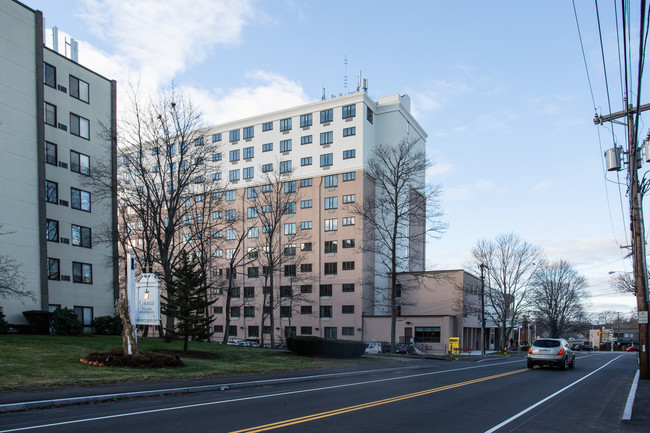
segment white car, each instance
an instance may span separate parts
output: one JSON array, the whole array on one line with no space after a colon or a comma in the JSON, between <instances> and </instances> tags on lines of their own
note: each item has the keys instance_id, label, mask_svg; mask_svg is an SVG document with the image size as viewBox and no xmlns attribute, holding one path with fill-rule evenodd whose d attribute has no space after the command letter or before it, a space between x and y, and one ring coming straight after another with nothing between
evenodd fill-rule
<instances>
[{"instance_id":1,"label":"white car","mask_svg":"<svg viewBox=\"0 0 650 433\"><path fill-rule=\"evenodd\" d=\"M365 354L378 354L382 353L382 346L380 342L373 341L369 343L368 344L365 350Z\"/></svg>"}]
</instances>

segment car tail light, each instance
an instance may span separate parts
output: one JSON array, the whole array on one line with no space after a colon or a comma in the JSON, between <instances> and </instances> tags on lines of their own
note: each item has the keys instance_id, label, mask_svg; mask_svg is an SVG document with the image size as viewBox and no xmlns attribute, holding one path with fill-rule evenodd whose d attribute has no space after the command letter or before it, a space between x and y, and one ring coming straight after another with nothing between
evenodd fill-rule
<instances>
[{"instance_id":1,"label":"car tail light","mask_svg":"<svg viewBox=\"0 0 650 433\"><path fill-rule=\"evenodd\" d=\"M562 348L558 353L558 355L562 355L564 352L564 348Z\"/></svg>"},{"instance_id":2,"label":"car tail light","mask_svg":"<svg viewBox=\"0 0 650 433\"><path fill-rule=\"evenodd\" d=\"M530 354L534 353L532 351L532 347L531 349L530 347L528 353Z\"/></svg>"}]
</instances>

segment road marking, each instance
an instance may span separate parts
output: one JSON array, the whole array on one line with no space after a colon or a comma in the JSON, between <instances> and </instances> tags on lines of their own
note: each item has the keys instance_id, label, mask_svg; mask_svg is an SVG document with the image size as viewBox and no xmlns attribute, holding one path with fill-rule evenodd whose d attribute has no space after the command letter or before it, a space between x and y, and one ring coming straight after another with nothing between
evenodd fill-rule
<instances>
[{"instance_id":1,"label":"road marking","mask_svg":"<svg viewBox=\"0 0 650 433\"><path fill-rule=\"evenodd\" d=\"M207 402L156 409L152 409L140 411L80 419L60 422L0 430L0 433L6 433L33 430L44 428L82 423L96 421L165 412L231 403L243 401L254 400L314 392L384 382L399 380L410 378L442 374L446 373L492 367L508 364L523 362L519 359L514 361L506 361L499 364L494 364L466 367L400 376L337 385L283 392L246 397L242 397L225 400Z\"/></svg>"},{"instance_id":2,"label":"road marking","mask_svg":"<svg viewBox=\"0 0 650 433\"><path fill-rule=\"evenodd\" d=\"M351 406L325 412L317 413L297 418L290 419L273 423L230 432L232 433L250 433L261 432L303 423L334 416L392 403L423 396L447 390L495 379L527 371L529 369L521 369L499 374L435 388L417 392Z\"/></svg>"},{"instance_id":3,"label":"road marking","mask_svg":"<svg viewBox=\"0 0 650 433\"><path fill-rule=\"evenodd\" d=\"M622 420L631 420L634 401L639 379L640 375L640 370L637 370L627 399Z\"/></svg>"},{"instance_id":4,"label":"road marking","mask_svg":"<svg viewBox=\"0 0 650 433\"><path fill-rule=\"evenodd\" d=\"M572 387L596 373L618 359L624 355L619 355L602 366L583 377L554 393L543 399L504 421L496 426L486 431L485 433L492 433L494 432L530 411Z\"/></svg>"}]
</instances>

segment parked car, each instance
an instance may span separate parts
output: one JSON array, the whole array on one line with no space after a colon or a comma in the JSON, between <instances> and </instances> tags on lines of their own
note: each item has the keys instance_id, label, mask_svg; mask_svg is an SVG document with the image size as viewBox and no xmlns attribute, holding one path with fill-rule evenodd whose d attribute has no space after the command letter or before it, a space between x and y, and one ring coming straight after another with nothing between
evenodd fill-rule
<instances>
[{"instance_id":1,"label":"parked car","mask_svg":"<svg viewBox=\"0 0 650 433\"><path fill-rule=\"evenodd\" d=\"M557 366L564 371L568 368L573 368L575 363L575 354L570 348L567 341L561 338L541 338L534 341L528 352L527 366L530 370L536 365L545 366L543 365L553 366Z\"/></svg>"},{"instance_id":2,"label":"parked car","mask_svg":"<svg viewBox=\"0 0 650 433\"><path fill-rule=\"evenodd\" d=\"M639 348L635 346L631 346L627 348L626 347L626 351L631 352L638 352L639 350Z\"/></svg>"},{"instance_id":3,"label":"parked car","mask_svg":"<svg viewBox=\"0 0 650 433\"><path fill-rule=\"evenodd\" d=\"M368 344L366 348L365 351L366 354L378 354L382 353L382 343L380 342L373 341L369 343Z\"/></svg>"},{"instance_id":4,"label":"parked car","mask_svg":"<svg viewBox=\"0 0 650 433\"><path fill-rule=\"evenodd\" d=\"M593 347L581 344L576 344L571 347L571 349L574 351L593 351Z\"/></svg>"}]
</instances>

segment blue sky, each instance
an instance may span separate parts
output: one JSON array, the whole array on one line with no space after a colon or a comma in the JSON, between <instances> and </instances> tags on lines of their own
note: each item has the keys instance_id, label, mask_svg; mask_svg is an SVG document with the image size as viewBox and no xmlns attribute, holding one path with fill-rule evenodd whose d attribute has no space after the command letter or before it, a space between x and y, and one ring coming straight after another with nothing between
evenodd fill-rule
<instances>
[{"instance_id":1,"label":"blue sky","mask_svg":"<svg viewBox=\"0 0 650 433\"><path fill-rule=\"evenodd\" d=\"M359 69L369 81L369 95L375 98L394 93L410 95L414 115L428 133L428 152L435 164L428 179L443 186L442 205L449 228L439 240L430 240L427 250L428 265L435 269L462 268L477 240L511 232L543 248L551 260L566 259L588 279L593 297L587 301L591 311L614 310L628 315L636 305L632 295L612 295L609 271L631 271L631 263L624 258L629 241L625 186L625 175L608 174L605 182L602 152L613 145L611 131L593 126L594 111L571 2L393 1L308 1L132 0L24 0L28 6L43 11L48 28L54 25L80 42L80 63L118 81L120 90L131 80L148 92L172 82L188 91L212 124L318 100L324 85L328 97L355 90ZM577 0L576 5L596 106L601 114L608 112L594 3ZM600 11L613 111L622 109L614 16L609 3ZM615 128L614 139L624 145L625 131ZM649 125L641 124L640 135L644 137ZM633 29L639 29L633 14Z\"/></svg>"}]
</instances>

